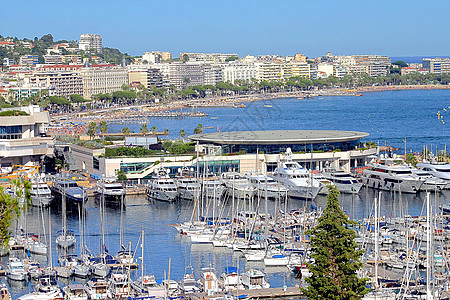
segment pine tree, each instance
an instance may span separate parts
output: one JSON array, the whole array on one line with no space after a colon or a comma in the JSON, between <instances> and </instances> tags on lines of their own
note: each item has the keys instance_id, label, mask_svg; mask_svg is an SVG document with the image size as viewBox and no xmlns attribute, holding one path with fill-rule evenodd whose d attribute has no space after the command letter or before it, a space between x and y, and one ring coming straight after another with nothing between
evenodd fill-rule
<instances>
[{"instance_id":1,"label":"pine tree","mask_svg":"<svg viewBox=\"0 0 450 300\"><path fill-rule=\"evenodd\" d=\"M327 197L327 207L324 211L324 214L319 218L317 227L307 233L311 235L311 257L316 261L308 266L312 276L306 279L308 286L302 289L303 293L310 299L329 299L333 300L356 299L360 299L369 291L365 286L368 278L359 278L356 272L363 266L359 259L365 250L356 251L357 245L354 239L356 235L354 231L348 228L348 226L355 223L344 214L339 205L339 191L334 186L329 186L329 193Z\"/></svg>"}]
</instances>

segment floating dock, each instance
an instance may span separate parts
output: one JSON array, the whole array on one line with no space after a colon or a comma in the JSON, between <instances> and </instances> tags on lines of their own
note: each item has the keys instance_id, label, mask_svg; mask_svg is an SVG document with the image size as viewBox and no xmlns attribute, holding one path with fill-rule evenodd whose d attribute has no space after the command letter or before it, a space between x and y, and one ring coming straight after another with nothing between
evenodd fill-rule
<instances>
[{"instance_id":1,"label":"floating dock","mask_svg":"<svg viewBox=\"0 0 450 300\"><path fill-rule=\"evenodd\" d=\"M299 287L284 287L280 288L271 288L248 290L242 290L229 292L230 295L236 296L240 299L250 298L257 299L267 299L271 298L282 299L307 299L303 295ZM200 293L186 294L184 298L194 300L211 299L217 299L218 297L222 297L226 294L223 292L218 292L211 295L207 295L207 293Z\"/></svg>"}]
</instances>

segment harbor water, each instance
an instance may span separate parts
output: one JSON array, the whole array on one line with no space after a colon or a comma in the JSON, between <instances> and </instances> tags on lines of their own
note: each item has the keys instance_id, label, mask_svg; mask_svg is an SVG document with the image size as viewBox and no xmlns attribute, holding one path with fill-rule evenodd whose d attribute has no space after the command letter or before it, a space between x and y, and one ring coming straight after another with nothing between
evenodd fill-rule
<instances>
[{"instance_id":1,"label":"harbor water","mask_svg":"<svg viewBox=\"0 0 450 300\"><path fill-rule=\"evenodd\" d=\"M450 143L450 109L450 90L402 90L365 93L362 97L348 96L321 96L310 99L299 99L295 98L264 100L244 103L245 108L198 108L198 110L207 113L207 117L176 119L178 118L148 118L148 128L155 126L159 132L169 128L169 138L175 139L179 137L178 133L182 128L189 136L200 122L205 128L204 132L256 130L345 130L366 132L370 134L366 140L401 149L400 154L404 153L404 141L406 137L407 151L420 152L424 145L442 150ZM114 124L109 127L109 132L118 132L125 126L129 127L131 131L138 132L142 124ZM436 115L440 112L441 119Z\"/></svg>"},{"instance_id":2,"label":"harbor water","mask_svg":"<svg viewBox=\"0 0 450 300\"><path fill-rule=\"evenodd\" d=\"M407 142L407 151L420 152L424 145L442 150L450 143L447 116L445 109L450 106L450 90L423 90L367 93L361 97L342 96L326 97L316 97L312 99L281 99L247 102L244 108L199 108L209 116L196 118L149 118L148 128L155 126L160 130L170 129L169 138L177 138L179 130L184 129L189 135L200 122L206 128L204 132L246 130L300 129L318 129L362 131L370 134L367 140L400 148L399 153L403 153L405 137ZM181 280L188 266L192 266L195 275L198 279L202 267L213 267L219 276L227 266L237 267L241 273L250 268L256 268L264 271L271 286L276 287L301 285L301 281L285 267L264 267L264 263L249 263L238 253L226 248L215 248L209 244L192 244L188 237L181 235L170 225L191 220L194 203L187 201L173 203L149 202L145 196L127 196L123 212L118 208L107 207L104 216L105 245L110 254L115 254L121 249L120 234L123 229L123 244L126 248L131 242L131 247L136 253L137 262L140 263L141 249L138 243L143 229L145 233L144 274L154 274L158 280L168 277L170 260L170 279ZM27 212L23 230L43 235L44 225L47 235L51 226L52 262L56 267L60 251L55 244L56 232L62 229L61 211L55 208L44 209L42 217L38 208L32 207ZM424 214L425 192L413 195L383 192L381 196L381 215L387 217L406 215L418 216ZM358 195L341 195L341 204L346 214L355 220L365 218L371 214L375 197L379 196L377 191L363 188ZM86 217L85 232L86 246L95 255L101 251L101 222L99 202L91 198L85 208ZM299 209L311 210L311 203L319 209L325 208L326 200L324 196L319 196L314 202L290 199L286 202L269 201L268 206L271 215L284 211ZM76 232L77 246L68 252L80 254L79 216L77 211L67 214L67 228ZM11 281L2 278L9 286L14 299L33 290L32 284ZM435 208L450 201L450 190L431 195ZM117 132L126 125L115 124L108 127L110 132ZM73 281L83 283L87 280L74 278L69 281L61 281L61 286ZM133 131L138 132L141 124L126 124ZM132 280L141 275L141 270L132 271ZM47 257L38 257L47 266ZM231 210L230 203L225 203L226 210ZM443 118L438 119L436 114L439 110ZM6 265L6 258L2 258L2 263Z\"/></svg>"}]
</instances>

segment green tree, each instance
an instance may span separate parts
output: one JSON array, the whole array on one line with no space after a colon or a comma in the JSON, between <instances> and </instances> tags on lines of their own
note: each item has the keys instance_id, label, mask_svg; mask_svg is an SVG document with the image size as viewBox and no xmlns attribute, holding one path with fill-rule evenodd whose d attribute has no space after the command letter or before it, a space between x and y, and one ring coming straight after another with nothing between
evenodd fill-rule
<instances>
[{"instance_id":1,"label":"green tree","mask_svg":"<svg viewBox=\"0 0 450 300\"><path fill-rule=\"evenodd\" d=\"M169 134L169 129L165 129L163 132L163 133L167 138Z\"/></svg>"},{"instance_id":2,"label":"green tree","mask_svg":"<svg viewBox=\"0 0 450 300\"><path fill-rule=\"evenodd\" d=\"M405 161L406 163L411 165L415 167L418 162L415 156L411 153L407 153L405 157Z\"/></svg>"},{"instance_id":3,"label":"green tree","mask_svg":"<svg viewBox=\"0 0 450 300\"><path fill-rule=\"evenodd\" d=\"M73 94L69 96L71 102L74 103L78 103L86 102L90 101L83 98L83 97L77 94Z\"/></svg>"},{"instance_id":4,"label":"green tree","mask_svg":"<svg viewBox=\"0 0 450 300\"><path fill-rule=\"evenodd\" d=\"M359 259L365 251L363 250L356 251L357 245L354 239L356 235L354 231L348 228L348 226L354 224L343 212L339 205L339 191L333 186L329 186L329 193L327 197L327 207L318 221L318 225L307 233L311 235L311 257L316 261L309 265L309 269L312 273L312 276L305 279L309 286L301 291L310 299L319 299L342 300L347 299L352 300L360 299L369 291L366 287L367 278L359 278L357 272L363 265Z\"/></svg>"},{"instance_id":5,"label":"green tree","mask_svg":"<svg viewBox=\"0 0 450 300\"><path fill-rule=\"evenodd\" d=\"M186 133L184 129L181 129L179 132L180 137L184 140L184 138L186 135Z\"/></svg>"},{"instance_id":6,"label":"green tree","mask_svg":"<svg viewBox=\"0 0 450 300\"><path fill-rule=\"evenodd\" d=\"M130 134L130 129L128 127L124 127L122 130L122 134L126 136Z\"/></svg>"},{"instance_id":7,"label":"green tree","mask_svg":"<svg viewBox=\"0 0 450 300\"><path fill-rule=\"evenodd\" d=\"M150 129L150 130L153 135L157 132L157 128L154 126L153 125Z\"/></svg>"},{"instance_id":8,"label":"green tree","mask_svg":"<svg viewBox=\"0 0 450 300\"><path fill-rule=\"evenodd\" d=\"M11 230L10 230L13 220L16 220L31 201L31 193L30 195L31 186L30 182L25 180L19 179L15 179L11 181L12 185L12 190L15 191L13 195L4 190L3 186L0 186L0 247L7 247L9 239L11 234ZM21 201L22 199L26 200L22 204Z\"/></svg>"},{"instance_id":9,"label":"green tree","mask_svg":"<svg viewBox=\"0 0 450 300\"><path fill-rule=\"evenodd\" d=\"M196 128L195 128L193 132L195 133L193 134L199 134L203 133L203 128L202 124L198 124Z\"/></svg>"},{"instance_id":10,"label":"green tree","mask_svg":"<svg viewBox=\"0 0 450 300\"><path fill-rule=\"evenodd\" d=\"M185 53L182 57L182 61L185 63L189 61L189 56L186 54Z\"/></svg>"},{"instance_id":11,"label":"green tree","mask_svg":"<svg viewBox=\"0 0 450 300\"><path fill-rule=\"evenodd\" d=\"M118 181L122 182L127 180L127 177L124 171L123 170L119 170L117 174L117 177Z\"/></svg>"},{"instance_id":12,"label":"green tree","mask_svg":"<svg viewBox=\"0 0 450 300\"><path fill-rule=\"evenodd\" d=\"M148 128L147 124L143 124L141 128L140 127L140 132L145 135L148 133Z\"/></svg>"},{"instance_id":13,"label":"green tree","mask_svg":"<svg viewBox=\"0 0 450 300\"><path fill-rule=\"evenodd\" d=\"M107 133L108 129L108 125L106 121L101 121L98 126L98 131L102 133L103 135Z\"/></svg>"},{"instance_id":14,"label":"green tree","mask_svg":"<svg viewBox=\"0 0 450 300\"><path fill-rule=\"evenodd\" d=\"M94 122L90 122L88 126L87 135L90 136L91 140L92 140L95 135L97 128L97 124Z\"/></svg>"}]
</instances>

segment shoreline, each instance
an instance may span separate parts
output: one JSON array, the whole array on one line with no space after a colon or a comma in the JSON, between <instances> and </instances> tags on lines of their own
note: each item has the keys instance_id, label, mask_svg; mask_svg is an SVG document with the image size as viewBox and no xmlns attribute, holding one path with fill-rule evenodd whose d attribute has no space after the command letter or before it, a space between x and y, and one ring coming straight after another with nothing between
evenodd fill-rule
<instances>
[{"instance_id":1,"label":"shoreline","mask_svg":"<svg viewBox=\"0 0 450 300\"><path fill-rule=\"evenodd\" d=\"M127 118L146 118L153 114L163 114L170 111L190 108L197 109L215 107L223 107L246 108L244 103L248 102L292 98L307 99L316 97L335 96L364 96L360 93L371 92L407 90L450 89L450 85L394 85L390 86L369 86L352 89L337 88L307 91L268 93L263 93L247 95L225 96L185 100L179 100L168 103L157 103L128 106L116 106L92 111L78 112L60 115L52 115L52 120L60 120L60 128L51 128L49 135L86 135L88 123L93 122L98 123L102 121L110 122Z\"/></svg>"}]
</instances>

